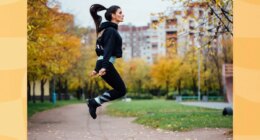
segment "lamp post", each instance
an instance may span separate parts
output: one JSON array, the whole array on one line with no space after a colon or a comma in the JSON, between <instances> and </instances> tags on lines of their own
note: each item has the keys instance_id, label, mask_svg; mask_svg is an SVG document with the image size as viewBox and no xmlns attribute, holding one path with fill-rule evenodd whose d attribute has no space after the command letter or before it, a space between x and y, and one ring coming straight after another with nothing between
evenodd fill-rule
<instances>
[{"instance_id":1,"label":"lamp post","mask_svg":"<svg viewBox=\"0 0 260 140\"><path fill-rule=\"evenodd\" d=\"M199 41L196 41L196 45L198 49L198 92L197 90L198 94L198 100L199 102L201 98L200 91L200 46L201 48Z\"/></svg>"}]
</instances>

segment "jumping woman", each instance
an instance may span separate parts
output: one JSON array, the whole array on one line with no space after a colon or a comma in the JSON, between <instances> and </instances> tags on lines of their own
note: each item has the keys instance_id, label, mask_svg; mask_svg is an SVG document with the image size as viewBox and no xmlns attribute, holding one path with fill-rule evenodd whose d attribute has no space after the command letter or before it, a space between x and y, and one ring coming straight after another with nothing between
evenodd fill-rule
<instances>
[{"instance_id":1,"label":"jumping woman","mask_svg":"<svg viewBox=\"0 0 260 140\"><path fill-rule=\"evenodd\" d=\"M120 7L115 5L111 6L112 7L106 8L99 4L95 4L90 7L90 13L95 22L96 28L97 37L96 46L96 53L98 57L96 62L96 66L94 70L91 74L91 76L99 75L107 83L114 89L106 91L101 95L96 97L88 100L87 102L89 109L89 113L94 120L97 117L96 112L97 107L101 106L103 103L117 99L125 95L126 93L126 87L122 79L117 71L114 66L115 59L122 57L122 39L117 30L118 28L118 24L123 21L124 16ZM103 10L106 10L105 15L106 22L101 23L102 17L96 13Z\"/></svg>"}]
</instances>

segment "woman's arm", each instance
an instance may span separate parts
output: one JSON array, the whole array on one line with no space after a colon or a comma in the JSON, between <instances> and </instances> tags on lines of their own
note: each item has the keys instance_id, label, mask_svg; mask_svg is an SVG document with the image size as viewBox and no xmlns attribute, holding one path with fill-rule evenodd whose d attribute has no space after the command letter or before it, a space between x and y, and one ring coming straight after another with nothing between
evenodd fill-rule
<instances>
[{"instance_id":1,"label":"woman's arm","mask_svg":"<svg viewBox=\"0 0 260 140\"><path fill-rule=\"evenodd\" d=\"M102 68L106 69L106 71L109 65L109 60L112 55L112 53L115 48L116 31L114 29L108 28L107 28L104 33L103 36L103 49L104 47L103 59Z\"/></svg>"}]
</instances>

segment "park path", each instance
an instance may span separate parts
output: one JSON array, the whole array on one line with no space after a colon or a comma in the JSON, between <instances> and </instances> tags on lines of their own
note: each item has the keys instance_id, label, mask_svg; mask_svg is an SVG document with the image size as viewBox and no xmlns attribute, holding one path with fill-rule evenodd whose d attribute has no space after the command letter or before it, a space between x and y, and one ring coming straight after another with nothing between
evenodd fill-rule
<instances>
[{"instance_id":1,"label":"park path","mask_svg":"<svg viewBox=\"0 0 260 140\"><path fill-rule=\"evenodd\" d=\"M199 102L196 101L192 102L179 102L184 105L194 106L208 108L216 109L220 109L222 110L226 107L233 108L231 103L223 102Z\"/></svg>"},{"instance_id":2,"label":"park path","mask_svg":"<svg viewBox=\"0 0 260 140\"><path fill-rule=\"evenodd\" d=\"M175 132L149 128L142 125L136 124L131 122L136 118L129 118L115 117L109 116L104 113L105 111L106 105L104 105L97 110L98 117L95 121L89 116L86 104L74 104L66 106L45 111L36 114L31 117L28 121L28 140L146 140L144 139L151 140L232 140L232 137L226 134L231 129L218 129L208 128L198 129L186 132Z\"/></svg>"}]
</instances>

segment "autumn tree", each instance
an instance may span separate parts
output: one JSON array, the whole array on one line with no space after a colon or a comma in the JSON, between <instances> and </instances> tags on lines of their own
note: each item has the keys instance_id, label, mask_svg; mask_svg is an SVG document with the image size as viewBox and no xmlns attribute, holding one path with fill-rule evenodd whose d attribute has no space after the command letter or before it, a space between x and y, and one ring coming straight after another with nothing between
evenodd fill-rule
<instances>
[{"instance_id":1,"label":"autumn tree","mask_svg":"<svg viewBox=\"0 0 260 140\"><path fill-rule=\"evenodd\" d=\"M223 92L222 91L223 85L222 81L221 68L223 63L233 63L232 54L233 23L233 0L225 0L168 0L173 2L173 7L177 4L182 7L182 12L184 12L184 15L181 19L182 23L190 26L189 29L183 30L179 30L172 35L166 36L166 48L174 48L175 52L168 51L168 56L178 53L179 41L177 40L183 36L188 36L184 43L186 48L187 48L184 56L181 61L182 61L181 66L189 66L188 72L184 72L180 69L180 75L185 75L185 81L182 77L182 85L186 88L192 88L194 95L197 90L199 85L198 80L198 64L201 68L199 72L201 76L201 81L200 85L203 91L208 92L212 90L218 89L219 93ZM178 12L171 11L174 15L167 15L167 13L153 13L152 16L157 16L158 20L152 23L152 27L156 28L159 24L167 22L170 18L173 21L169 21L174 25L176 25L176 21L172 19ZM195 22L191 27L191 21L195 21ZM199 65L198 63L198 59L201 59ZM198 9L196 13L194 9ZM175 40L169 40L173 38Z\"/></svg>"},{"instance_id":2,"label":"autumn tree","mask_svg":"<svg viewBox=\"0 0 260 140\"><path fill-rule=\"evenodd\" d=\"M134 59L127 61L129 62L122 63L121 68L119 66L119 71L121 71L123 79L126 81L126 84L129 92L133 92L137 94L134 95L138 96L139 94L144 92L146 87L147 87L149 80L149 65L143 59L139 58L134 58Z\"/></svg>"},{"instance_id":3,"label":"autumn tree","mask_svg":"<svg viewBox=\"0 0 260 140\"><path fill-rule=\"evenodd\" d=\"M167 95L169 93L170 89L172 89L175 87L176 83L180 78L179 71L180 61L175 55L175 58L160 57L157 62L157 63L154 64L151 69L151 74L152 82L157 85L165 89Z\"/></svg>"},{"instance_id":4,"label":"autumn tree","mask_svg":"<svg viewBox=\"0 0 260 140\"><path fill-rule=\"evenodd\" d=\"M74 26L73 21L73 16L69 14L59 12L59 6L57 5L51 8L47 6L48 0L28 0L28 14L27 18L28 26L27 24L28 32L28 80L32 80L34 84L36 80L41 80L41 100L43 103L44 91L44 85L46 81L55 75L59 75L65 73L72 65L77 59L80 55L79 49L80 45L80 38L72 34L71 30ZM32 95L35 95L35 90ZM35 98L33 100L35 103Z\"/></svg>"}]
</instances>

